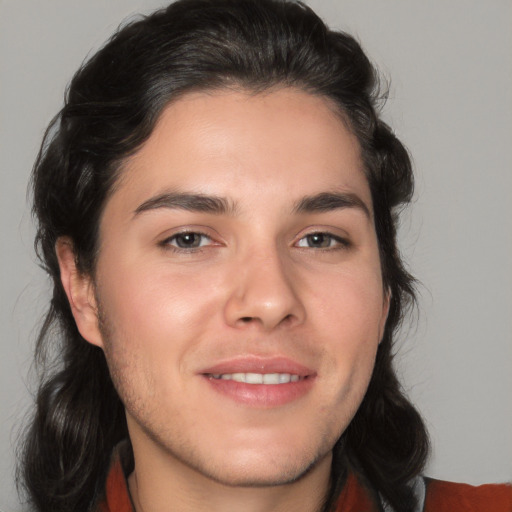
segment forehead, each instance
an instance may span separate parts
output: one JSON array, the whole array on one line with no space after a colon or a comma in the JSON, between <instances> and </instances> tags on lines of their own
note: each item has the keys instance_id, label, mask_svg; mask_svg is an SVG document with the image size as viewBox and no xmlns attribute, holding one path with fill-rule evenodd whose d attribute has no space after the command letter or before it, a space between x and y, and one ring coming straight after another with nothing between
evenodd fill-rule
<instances>
[{"instance_id":1,"label":"forehead","mask_svg":"<svg viewBox=\"0 0 512 512\"><path fill-rule=\"evenodd\" d=\"M359 144L331 100L292 88L283 88L269 92L254 94L242 91L217 91L188 93L167 106L161 115L151 135L141 149L125 162L117 190L139 203L162 192L190 192L247 200L271 196L282 204L295 202L302 196L329 191L350 192L358 194L371 211L371 199L361 160Z\"/></svg>"}]
</instances>

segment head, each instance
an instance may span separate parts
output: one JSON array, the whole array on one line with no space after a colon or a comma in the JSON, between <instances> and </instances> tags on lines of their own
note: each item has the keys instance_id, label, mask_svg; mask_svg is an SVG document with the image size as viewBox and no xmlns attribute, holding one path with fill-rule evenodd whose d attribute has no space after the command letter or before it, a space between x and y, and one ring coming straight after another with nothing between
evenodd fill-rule
<instances>
[{"instance_id":1,"label":"head","mask_svg":"<svg viewBox=\"0 0 512 512\"><path fill-rule=\"evenodd\" d=\"M333 496L347 466L359 471L394 504L401 504L408 498L404 483L421 469L426 455L426 437L420 418L401 393L391 365L393 337L413 296L412 279L403 267L396 244L397 210L411 199L413 179L407 151L378 116L379 86L377 75L357 42L345 33L330 31L310 9L298 3L234 0L193 0L177 2L168 8L124 27L78 71L70 84L64 106L48 130L34 170L34 211L38 221L37 250L54 284L52 304L39 338L39 351L59 333L58 369L42 383L38 399L38 412L27 441L25 474L29 488L54 487L51 499L32 491L35 503L57 510L57 505L85 509L100 490L113 445L129 435L122 400L127 404L130 435L138 421L135 405L122 374L128 360L121 358L113 340L119 337L106 282L107 232L115 217L115 204L122 205L128 190L154 186L147 178L148 161L161 150L158 139L188 133L187 115L206 124L229 111L234 122L225 128L235 134L245 111L249 113L249 135L283 104L291 111L289 129L307 120L320 131L340 133L330 143L333 148L342 138L352 156L357 184L368 218L375 244L372 267L378 278L370 281L382 308L372 318L376 326L372 349L355 362L364 362L351 407L336 414L326 413L326 419L335 418L326 435L328 444L315 452L318 457L332 452ZM260 317L232 303L238 328L250 332L291 329L300 321L304 304L292 294L273 329L251 320ZM83 284L96 313L96 333L80 325L79 313L62 278L66 262L74 268L75 290ZM191 186L212 182L199 193L226 196L230 186L216 189L217 169L214 165L211 176L197 174ZM242 209L249 204L250 193L241 185L263 176L245 175L244 166L238 194L230 195ZM297 198L303 197L309 177L305 170L302 178L283 172L281 183L297 184ZM297 359L315 360L317 353L299 344ZM42 476L34 459L54 461L45 468L45 485L40 484ZM266 268L281 268L282 263L266 262ZM199 162L192 160L188 168L196 170ZM276 186L276 176L268 175L269 183ZM309 234L297 239L297 248ZM63 501L66 493L76 501ZM145 215L153 206L146 202ZM260 141L268 147L273 139ZM246 253L258 257L258 250Z\"/></svg>"}]
</instances>

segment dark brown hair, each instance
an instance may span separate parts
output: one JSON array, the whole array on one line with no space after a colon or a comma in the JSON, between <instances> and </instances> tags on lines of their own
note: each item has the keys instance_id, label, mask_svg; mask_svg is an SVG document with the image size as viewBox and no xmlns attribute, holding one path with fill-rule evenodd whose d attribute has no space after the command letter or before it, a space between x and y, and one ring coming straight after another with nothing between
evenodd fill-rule
<instances>
[{"instance_id":1,"label":"dark brown hair","mask_svg":"<svg viewBox=\"0 0 512 512\"><path fill-rule=\"evenodd\" d=\"M413 179L408 152L378 115L379 83L377 74L356 40L342 32L329 30L313 11L300 2L272 0L180 0L167 8L122 27L76 74L68 88L64 106L47 130L33 173L33 209L37 222L36 249L43 266L53 281L53 298L38 337L36 354L43 368L34 417L26 433L20 464L21 482L35 511L90 511L102 493L112 448L128 436L123 407L113 386L102 350L86 342L79 334L61 283L54 245L60 236L72 238L80 272L94 273L97 252L99 219L124 159L138 149L149 136L164 106L188 91L232 87L261 92L275 86L291 86L333 100L359 140L371 192L384 282L391 293L390 311L369 388L357 414L334 449L332 487L324 509L330 509L342 485L348 466L359 474L398 511L412 510L414 499L406 483L422 470L428 451L428 440L421 418L403 394L392 367L393 338L409 305L414 301L413 278L405 271L396 244L397 211L412 198ZM43 356L50 352L56 356L51 360Z\"/></svg>"}]
</instances>

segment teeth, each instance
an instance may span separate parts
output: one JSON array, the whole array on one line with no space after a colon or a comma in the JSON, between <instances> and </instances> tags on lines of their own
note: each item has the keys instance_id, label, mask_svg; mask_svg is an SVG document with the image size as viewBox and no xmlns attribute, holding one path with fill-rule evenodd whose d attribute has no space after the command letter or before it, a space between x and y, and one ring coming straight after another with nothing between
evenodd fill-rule
<instances>
[{"instance_id":1,"label":"teeth","mask_svg":"<svg viewBox=\"0 0 512 512\"><path fill-rule=\"evenodd\" d=\"M289 382L289 380L288 375L284 374L279 374L275 373L273 374L266 374L262 375L262 379L264 384L276 384ZM280 379L280 378L282 375L282 383Z\"/></svg>"},{"instance_id":2,"label":"teeth","mask_svg":"<svg viewBox=\"0 0 512 512\"><path fill-rule=\"evenodd\" d=\"M238 381L239 382L245 382L249 384L263 384L263 375L261 374L251 373L248 373L244 374L235 374L233 375L234 379Z\"/></svg>"},{"instance_id":3,"label":"teeth","mask_svg":"<svg viewBox=\"0 0 512 512\"><path fill-rule=\"evenodd\" d=\"M254 384L284 384L292 382L296 382L300 380L299 375L284 373L271 373L267 374L251 373L235 373L231 374L211 374L211 377L215 379L230 380L243 383Z\"/></svg>"}]
</instances>

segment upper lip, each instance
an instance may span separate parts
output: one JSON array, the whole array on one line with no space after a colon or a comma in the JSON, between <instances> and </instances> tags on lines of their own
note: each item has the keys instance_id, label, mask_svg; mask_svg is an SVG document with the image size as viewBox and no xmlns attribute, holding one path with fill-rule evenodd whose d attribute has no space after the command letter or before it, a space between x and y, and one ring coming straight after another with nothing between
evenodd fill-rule
<instances>
[{"instance_id":1,"label":"upper lip","mask_svg":"<svg viewBox=\"0 0 512 512\"><path fill-rule=\"evenodd\" d=\"M296 375L303 377L316 375L314 371L306 366L286 357L270 357L248 356L243 356L219 362L200 371L199 374L210 374L217 375L222 374L245 373L259 373L263 374L278 373L284 373Z\"/></svg>"}]
</instances>

